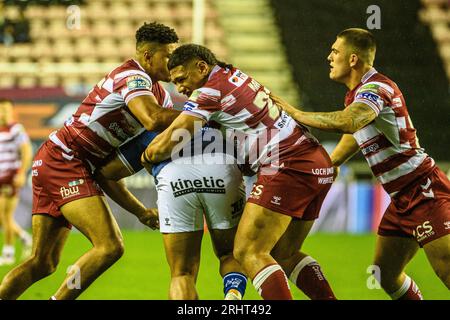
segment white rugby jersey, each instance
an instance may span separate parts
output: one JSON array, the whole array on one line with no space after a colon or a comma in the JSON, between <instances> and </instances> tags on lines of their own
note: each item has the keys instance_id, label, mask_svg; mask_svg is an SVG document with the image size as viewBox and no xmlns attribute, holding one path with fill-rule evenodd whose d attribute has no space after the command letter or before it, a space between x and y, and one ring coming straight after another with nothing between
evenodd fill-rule
<instances>
[{"instance_id":1,"label":"white rugby jersey","mask_svg":"<svg viewBox=\"0 0 450 320\"><path fill-rule=\"evenodd\" d=\"M22 125L17 123L12 124L7 126L0 129L0 177L8 176L16 173L17 169L19 169L21 165L20 146L25 143L29 143L29 138Z\"/></svg>"},{"instance_id":2,"label":"white rugby jersey","mask_svg":"<svg viewBox=\"0 0 450 320\"><path fill-rule=\"evenodd\" d=\"M50 135L50 139L64 150L62 156L70 160L74 151L94 163L97 163L106 157L116 148L124 142L144 130L143 126L127 107L128 102L133 98L144 95L153 95L161 106L168 108L173 107L169 93L158 83L153 83L149 76L136 60L130 59L109 73L93 88L72 117L66 121L64 127L57 132Z\"/></svg>"},{"instance_id":3,"label":"white rugby jersey","mask_svg":"<svg viewBox=\"0 0 450 320\"><path fill-rule=\"evenodd\" d=\"M373 68L364 75L360 84L346 94L345 107L354 102L364 103L373 109L377 115L375 120L357 132L353 134L374 174L388 193L392 196L412 182L425 176L433 170L435 163L433 159L426 154L419 144L415 129L409 116L405 100L398 86L391 80Z\"/></svg>"}]
</instances>

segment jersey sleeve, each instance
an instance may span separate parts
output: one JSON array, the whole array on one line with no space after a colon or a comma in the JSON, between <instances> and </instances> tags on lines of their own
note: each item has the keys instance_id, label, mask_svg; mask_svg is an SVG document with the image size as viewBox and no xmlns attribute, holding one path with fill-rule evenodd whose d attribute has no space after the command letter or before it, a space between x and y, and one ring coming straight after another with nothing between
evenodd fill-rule
<instances>
[{"instance_id":1,"label":"jersey sleeve","mask_svg":"<svg viewBox=\"0 0 450 320\"><path fill-rule=\"evenodd\" d=\"M23 125L16 123L11 129L12 132L14 137L14 141L17 147L19 147L23 144L25 143L29 143L30 141L28 134L27 134Z\"/></svg>"},{"instance_id":2,"label":"jersey sleeve","mask_svg":"<svg viewBox=\"0 0 450 320\"><path fill-rule=\"evenodd\" d=\"M119 80L116 86L116 89L120 94L123 99L127 105L132 99L139 96L148 95L154 96L151 90L152 88L152 82L149 76L142 72L136 70L136 73L131 73L125 77Z\"/></svg>"},{"instance_id":3,"label":"jersey sleeve","mask_svg":"<svg viewBox=\"0 0 450 320\"><path fill-rule=\"evenodd\" d=\"M174 107L173 102L171 98L170 93L165 89L163 89L165 94L164 97L164 99L162 105L163 108L173 109Z\"/></svg>"},{"instance_id":4,"label":"jersey sleeve","mask_svg":"<svg viewBox=\"0 0 450 320\"><path fill-rule=\"evenodd\" d=\"M375 111L377 115L382 111L384 107L391 104L394 91L392 87L387 84L380 82L368 82L360 87L355 94L355 98L353 102L362 103L367 105Z\"/></svg>"},{"instance_id":5,"label":"jersey sleeve","mask_svg":"<svg viewBox=\"0 0 450 320\"><path fill-rule=\"evenodd\" d=\"M187 114L195 116L203 119L209 121L213 115L221 110L221 91L213 88L206 87L202 87L194 91L191 95L188 100L184 105L183 114Z\"/></svg>"}]
</instances>

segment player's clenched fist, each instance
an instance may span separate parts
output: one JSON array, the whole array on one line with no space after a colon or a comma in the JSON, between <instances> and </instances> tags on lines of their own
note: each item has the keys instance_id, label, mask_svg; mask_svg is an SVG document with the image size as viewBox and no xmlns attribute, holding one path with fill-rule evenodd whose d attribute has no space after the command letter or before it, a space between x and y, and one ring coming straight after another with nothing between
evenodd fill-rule
<instances>
[{"instance_id":1,"label":"player's clenched fist","mask_svg":"<svg viewBox=\"0 0 450 320\"><path fill-rule=\"evenodd\" d=\"M147 208L142 214L138 216L139 221L145 225L151 228L152 230L159 229L159 219L158 210L155 208Z\"/></svg>"}]
</instances>

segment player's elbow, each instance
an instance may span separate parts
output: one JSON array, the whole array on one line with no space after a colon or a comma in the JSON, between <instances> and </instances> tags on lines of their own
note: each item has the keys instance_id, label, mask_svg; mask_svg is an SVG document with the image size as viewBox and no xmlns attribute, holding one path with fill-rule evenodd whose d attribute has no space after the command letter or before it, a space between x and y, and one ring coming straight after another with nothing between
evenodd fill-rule
<instances>
[{"instance_id":1,"label":"player's elbow","mask_svg":"<svg viewBox=\"0 0 450 320\"><path fill-rule=\"evenodd\" d=\"M151 118L147 118L145 122L145 123L142 124L147 131L157 131L158 129L158 123L157 119Z\"/></svg>"},{"instance_id":2,"label":"player's elbow","mask_svg":"<svg viewBox=\"0 0 450 320\"><path fill-rule=\"evenodd\" d=\"M143 164L147 163L157 163L162 161L166 159L167 158L166 153L167 150L164 150L167 148L162 147L158 147L150 145L145 151L143 155L142 156L141 160Z\"/></svg>"},{"instance_id":3,"label":"player's elbow","mask_svg":"<svg viewBox=\"0 0 450 320\"><path fill-rule=\"evenodd\" d=\"M363 127L361 126L352 119L350 118L348 119L344 119L338 124L338 128L341 133L346 134L353 134L358 131Z\"/></svg>"}]
</instances>

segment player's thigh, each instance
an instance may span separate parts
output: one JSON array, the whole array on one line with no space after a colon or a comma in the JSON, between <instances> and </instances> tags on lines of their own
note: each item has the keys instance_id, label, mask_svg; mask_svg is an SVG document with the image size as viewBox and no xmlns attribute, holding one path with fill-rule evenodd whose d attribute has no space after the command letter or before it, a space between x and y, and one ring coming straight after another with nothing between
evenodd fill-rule
<instances>
[{"instance_id":1,"label":"player's thigh","mask_svg":"<svg viewBox=\"0 0 450 320\"><path fill-rule=\"evenodd\" d=\"M236 234L237 230L237 226L234 227L229 229L209 229L211 239L215 253L218 258L222 257L226 255L232 255L234 246L234 241Z\"/></svg>"},{"instance_id":2,"label":"player's thigh","mask_svg":"<svg viewBox=\"0 0 450 320\"><path fill-rule=\"evenodd\" d=\"M406 237L384 236L377 235L374 264L380 268L382 281L384 279L396 279L403 271L406 266L415 255L419 247L419 246L414 238Z\"/></svg>"},{"instance_id":3,"label":"player's thigh","mask_svg":"<svg viewBox=\"0 0 450 320\"><path fill-rule=\"evenodd\" d=\"M172 233L164 233L163 238L164 246L166 254L166 258L170 268L172 276L188 275L192 275L196 276L198 271L200 260L201 245L203 234L203 230L198 230L200 231Z\"/></svg>"},{"instance_id":4,"label":"player's thigh","mask_svg":"<svg viewBox=\"0 0 450 320\"><path fill-rule=\"evenodd\" d=\"M34 214L32 217L32 252L31 257L48 262L54 267L57 265L63 248L66 242L66 240L70 232L66 222L62 219L57 219L47 215Z\"/></svg>"},{"instance_id":5,"label":"player's thigh","mask_svg":"<svg viewBox=\"0 0 450 320\"><path fill-rule=\"evenodd\" d=\"M287 228L292 218L289 216L279 213L273 211L256 204L248 202L245 206L243 214L239 223L235 241L235 253L237 253L238 259L240 255L250 252L255 254L269 254L272 250Z\"/></svg>"},{"instance_id":6,"label":"player's thigh","mask_svg":"<svg viewBox=\"0 0 450 320\"><path fill-rule=\"evenodd\" d=\"M438 276L442 279L443 278L449 281L446 286L450 286L450 233L446 235L424 245L424 250L430 263Z\"/></svg>"},{"instance_id":7,"label":"player's thigh","mask_svg":"<svg viewBox=\"0 0 450 320\"><path fill-rule=\"evenodd\" d=\"M280 239L277 243L272 251L272 255L276 260L280 259L281 260L287 259L299 251L301 248L305 239L309 233L314 223L314 220L308 220L292 219L287 229Z\"/></svg>"},{"instance_id":8,"label":"player's thigh","mask_svg":"<svg viewBox=\"0 0 450 320\"><path fill-rule=\"evenodd\" d=\"M81 232L92 242L94 246L103 245L122 245L122 236L118 225L114 217L106 200L103 196L91 196L89 197L81 198L65 204L60 209L62 214L67 221L77 228Z\"/></svg>"},{"instance_id":9,"label":"player's thigh","mask_svg":"<svg viewBox=\"0 0 450 320\"><path fill-rule=\"evenodd\" d=\"M9 197L5 197L4 202L4 208L5 216L9 223L13 223L15 210L17 206L19 199L17 195L13 195Z\"/></svg>"},{"instance_id":10,"label":"player's thigh","mask_svg":"<svg viewBox=\"0 0 450 320\"><path fill-rule=\"evenodd\" d=\"M5 196L0 193L0 226L4 225L3 224L4 217L6 210L6 200Z\"/></svg>"}]
</instances>

